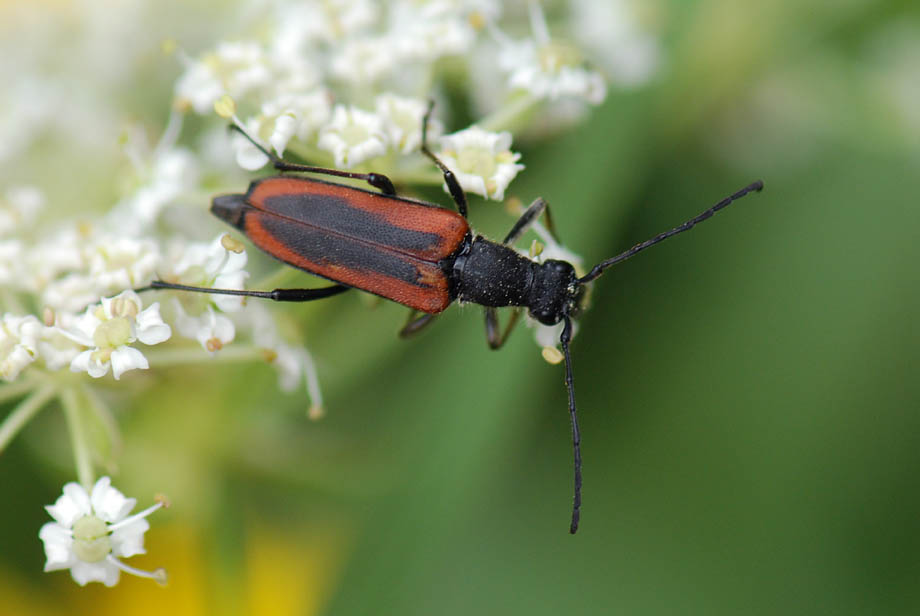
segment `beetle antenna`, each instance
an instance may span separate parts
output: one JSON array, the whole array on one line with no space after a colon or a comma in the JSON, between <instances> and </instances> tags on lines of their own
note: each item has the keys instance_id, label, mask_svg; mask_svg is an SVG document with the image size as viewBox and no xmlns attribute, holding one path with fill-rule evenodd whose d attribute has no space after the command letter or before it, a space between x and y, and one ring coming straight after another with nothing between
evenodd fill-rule
<instances>
[{"instance_id":1,"label":"beetle antenna","mask_svg":"<svg viewBox=\"0 0 920 616\"><path fill-rule=\"evenodd\" d=\"M724 199L695 217L668 231L659 234L650 239L640 243L621 253L594 266L590 272L578 280L581 283L587 283L597 278L608 268L631 257L645 249L673 236L688 230L697 224L711 217L718 211L751 192L760 192L763 187L763 182L758 180Z\"/></svg>"},{"instance_id":2,"label":"beetle antenna","mask_svg":"<svg viewBox=\"0 0 920 616\"><path fill-rule=\"evenodd\" d=\"M572 428L574 464L574 494L570 533L574 535L577 531L580 517L582 474L582 464L580 448L580 433L577 418L572 363L569 345L572 335L572 321L569 315L565 313L563 330L561 334L560 339L565 361L565 380L568 396L568 403Z\"/></svg>"}]
</instances>

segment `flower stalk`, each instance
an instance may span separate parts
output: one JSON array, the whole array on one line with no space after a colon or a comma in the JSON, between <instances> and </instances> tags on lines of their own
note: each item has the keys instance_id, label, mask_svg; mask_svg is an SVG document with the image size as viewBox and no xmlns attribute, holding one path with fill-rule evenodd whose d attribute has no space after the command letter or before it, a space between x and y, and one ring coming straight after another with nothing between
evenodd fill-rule
<instances>
[{"instance_id":1,"label":"flower stalk","mask_svg":"<svg viewBox=\"0 0 920 616\"><path fill-rule=\"evenodd\" d=\"M29 421L53 399L57 393L55 384L49 383L38 388L25 398L0 424L0 452L1 454L9 443ZM19 392L12 391L16 385L7 385L0 392L5 395Z\"/></svg>"}]
</instances>

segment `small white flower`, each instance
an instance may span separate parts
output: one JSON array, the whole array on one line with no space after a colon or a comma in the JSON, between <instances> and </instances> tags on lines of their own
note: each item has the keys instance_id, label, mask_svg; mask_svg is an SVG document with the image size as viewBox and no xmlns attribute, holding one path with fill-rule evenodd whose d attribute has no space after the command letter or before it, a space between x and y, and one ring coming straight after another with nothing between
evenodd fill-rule
<instances>
[{"instance_id":1,"label":"small white flower","mask_svg":"<svg viewBox=\"0 0 920 616\"><path fill-rule=\"evenodd\" d=\"M232 342L235 336L235 327L232 321L228 318L215 312L212 306L208 305L203 313L197 316L187 314L178 298L173 298L173 307L176 313L175 322L179 334L187 338L196 339L207 352L212 353L218 352L223 346Z\"/></svg>"},{"instance_id":2,"label":"small white flower","mask_svg":"<svg viewBox=\"0 0 920 616\"><path fill-rule=\"evenodd\" d=\"M66 226L45 236L25 254L26 267L32 279L36 290L41 289L61 274L83 270L86 266L84 251L88 240L88 233L74 224ZM85 303L77 308L82 308Z\"/></svg>"},{"instance_id":3,"label":"small white flower","mask_svg":"<svg viewBox=\"0 0 920 616\"><path fill-rule=\"evenodd\" d=\"M137 287L148 283L155 278L157 269L161 259L159 248L154 240L107 236L99 238L91 247L87 255L89 270L89 276L93 279L100 294L113 292L121 289Z\"/></svg>"},{"instance_id":4,"label":"small white flower","mask_svg":"<svg viewBox=\"0 0 920 616\"><path fill-rule=\"evenodd\" d=\"M209 113L212 109L215 101L226 93L235 99L240 98L250 91L270 87L274 77L269 58L261 46L254 42L238 43L221 42L216 50L200 60L186 59L186 71L176 83L176 98L181 102L189 105L199 114Z\"/></svg>"},{"instance_id":5,"label":"small white flower","mask_svg":"<svg viewBox=\"0 0 920 616\"><path fill-rule=\"evenodd\" d=\"M530 2L531 22L534 38L522 41L511 41L497 30L492 30L502 47L498 60L499 66L509 74L509 87L529 90L535 97L553 100L565 97L575 97L593 104L600 104L606 96L606 85L602 76L595 71L586 69L584 59L579 49L572 44L559 40L551 39L542 10L538 2Z\"/></svg>"},{"instance_id":6,"label":"small white flower","mask_svg":"<svg viewBox=\"0 0 920 616\"><path fill-rule=\"evenodd\" d=\"M225 94L225 89L216 69L216 63L213 59L209 61L189 61L185 71L176 83L175 92L176 98L180 103L187 104L200 114L204 114L210 111L215 101Z\"/></svg>"},{"instance_id":7,"label":"small white flower","mask_svg":"<svg viewBox=\"0 0 920 616\"><path fill-rule=\"evenodd\" d=\"M617 84L628 86L641 85L653 77L661 62L662 51L656 35L642 28L641 12L655 11L654 4L644 0L607 0L601 3L594 0L575 0L571 3L573 31L577 40L596 53L596 57L603 66L607 75Z\"/></svg>"},{"instance_id":8,"label":"small white flower","mask_svg":"<svg viewBox=\"0 0 920 616\"><path fill-rule=\"evenodd\" d=\"M264 104L262 108L263 117L272 121L272 129L267 140L278 155L282 156L289 140L294 137L304 142L329 121L331 113L331 94L325 90L318 90L312 93L283 95Z\"/></svg>"},{"instance_id":9,"label":"small white flower","mask_svg":"<svg viewBox=\"0 0 920 616\"><path fill-rule=\"evenodd\" d=\"M332 153L337 167L346 169L365 161L382 155L386 152L387 144L383 120L377 114L361 110L351 106L337 105L333 111L332 120L320 132L318 147Z\"/></svg>"},{"instance_id":10,"label":"small white flower","mask_svg":"<svg viewBox=\"0 0 920 616\"><path fill-rule=\"evenodd\" d=\"M67 268L75 271L61 278L50 280L42 291L42 300L44 304L58 310L77 311L96 301L100 295L111 294L127 288L134 288L147 284L154 278L161 259L158 245L153 240L105 235L85 238L79 254L71 254L67 243L61 246L61 257L67 255L74 267ZM33 260L37 255L54 253L54 246L44 242L33 254ZM48 270L45 277L55 271L46 263Z\"/></svg>"},{"instance_id":11,"label":"small white flower","mask_svg":"<svg viewBox=\"0 0 920 616\"><path fill-rule=\"evenodd\" d=\"M254 171L259 169L269 162L268 156L264 153L244 135L235 132L231 139L231 145L234 151L237 164L242 168L249 171ZM242 127L246 134L259 140L263 131L263 119L255 116L248 119ZM270 127L267 123L264 127Z\"/></svg>"},{"instance_id":12,"label":"small white flower","mask_svg":"<svg viewBox=\"0 0 920 616\"><path fill-rule=\"evenodd\" d=\"M470 50L477 34L471 22L484 21L490 16L497 15L498 9L490 2L473 3L436 0L398 0L390 3L389 26L394 35L394 52L401 59L430 64L441 56L467 54ZM471 6L476 3L482 6Z\"/></svg>"},{"instance_id":13,"label":"small white flower","mask_svg":"<svg viewBox=\"0 0 920 616\"><path fill-rule=\"evenodd\" d=\"M42 293L41 298L44 305L59 311L78 311L97 301L99 297L94 280L90 276L83 274L71 274L49 283Z\"/></svg>"},{"instance_id":14,"label":"small white flower","mask_svg":"<svg viewBox=\"0 0 920 616\"><path fill-rule=\"evenodd\" d=\"M276 53L296 56L308 54L318 45L335 45L346 39L359 35L379 21L381 4L372 0L327 0L320 2L314 1L291 3L277 3L276 15L277 29L273 37L273 46Z\"/></svg>"},{"instance_id":15,"label":"small white flower","mask_svg":"<svg viewBox=\"0 0 920 616\"><path fill-rule=\"evenodd\" d=\"M131 194L118 203L115 211L123 215L117 223L122 232L129 234L138 234L148 230L150 226L158 217L161 211L184 192L192 190L198 180L198 165L196 159L188 149L172 148L157 154L152 162L148 177L144 179L144 183Z\"/></svg>"},{"instance_id":16,"label":"small white flower","mask_svg":"<svg viewBox=\"0 0 920 616\"><path fill-rule=\"evenodd\" d=\"M402 154L407 154L419 149L421 145L421 136L422 121L427 109L428 103L421 99L401 97L389 93L377 96L376 103L377 114L384 120L384 125L392 146ZM429 122L428 138L432 140L436 139L442 130L439 122L433 120Z\"/></svg>"},{"instance_id":17,"label":"small white flower","mask_svg":"<svg viewBox=\"0 0 920 616\"><path fill-rule=\"evenodd\" d=\"M364 86L370 85L391 74L399 66L392 39L386 36L351 39L346 42L339 52L334 55L331 61L331 71L334 76L343 81Z\"/></svg>"},{"instance_id":18,"label":"small white flower","mask_svg":"<svg viewBox=\"0 0 920 616\"><path fill-rule=\"evenodd\" d=\"M83 351L83 347L62 333L62 330L72 327L78 316L67 312L62 312L54 317L56 321L54 326L42 328L38 344L39 354L46 367L52 371L57 371L64 367L69 366L73 359Z\"/></svg>"},{"instance_id":19,"label":"small white flower","mask_svg":"<svg viewBox=\"0 0 920 616\"><path fill-rule=\"evenodd\" d=\"M171 273L164 277L176 283L199 287L233 289L242 289L248 274L244 269L247 262L247 257L242 245L228 234L222 234L209 244L199 243L177 246L177 252L172 258ZM214 310L214 305L224 312L238 312L244 305L244 297L212 294L183 293L173 299L172 305L175 315L174 319L179 334L188 338L196 339L207 352L214 353L235 339L235 327L232 321Z\"/></svg>"},{"instance_id":20,"label":"small white flower","mask_svg":"<svg viewBox=\"0 0 920 616\"><path fill-rule=\"evenodd\" d=\"M139 570L126 565L118 559L146 553L144 546L144 534L149 528L149 523L145 518L165 504L160 502L134 515L129 515L136 504L136 499L126 497L111 485L110 477L102 477L95 484L90 494L79 484L72 482L64 486L63 493L53 505L44 507L55 521L44 524L39 533L46 554L45 572L69 568L73 580L82 586L90 582L100 582L110 587L118 582L121 571L152 579L164 585L167 573L161 569L150 572Z\"/></svg>"},{"instance_id":21,"label":"small white flower","mask_svg":"<svg viewBox=\"0 0 920 616\"><path fill-rule=\"evenodd\" d=\"M150 346L160 343L171 337L171 328L160 318L158 302L143 310L140 298L132 291L125 291L115 297L103 299L101 305L88 307L86 312L76 318L71 329L60 329L61 333L85 347L92 347L78 355L71 361L70 368L74 373L84 371L94 378L103 377L111 368L115 378L119 379L124 372L134 369L146 369L150 366L145 356L138 350L128 345L138 341Z\"/></svg>"},{"instance_id":22,"label":"small white flower","mask_svg":"<svg viewBox=\"0 0 920 616\"><path fill-rule=\"evenodd\" d=\"M32 363L38 356L38 339L42 329L42 325L36 317L31 315L23 316L17 316L7 313L0 319L0 378L6 381L13 381L25 367Z\"/></svg>"},{"instance_id":23,"label":"small white flower","mask_svg":"<svg viewBox=\"0 0 920 616\"><path fill-rule=\"evenodd\" d=\"M32 224L45 201L43 193L39 189L29 186L9 188L2 199L0 199L0 237L18 229Z\"/></svg>"},{"instance_id":24,"label":"small white flower","mask_svg":"<svg viewBox=\"0 0 920 616\"><path fill-rule=\"evenodd\" d=\"M294 137L304 142L329 121L331 113L331 94L323 89L307 94L284 94L263 104L260 115L248 118L242 127L249 135L274 149L278 156L282 156L290 140ZM247 170L257 170L269 162L268 157L248 139L239 133L233 133L232 144L238 165Z\"/></svg>"},{"instance_id":25,"label":"small white flower","mask_svg":"<svg viewBox=\"0 0 920 616\"><path fill-rule=\"evenodd\" d=\"M253 304L240 316L245 319L252 332L252 337L255 344L271 352L268 358L278 371L280 389L287 392L292 391L303 381L312 404L307 414L314 420L323 415L323 401L316 366L311 354L303 347L293 347L281 341L275 322L268 310L261 305Z\"/></svg>"},{"instance_id":26,"label":"small white flower","mask_svg":"<svg viewBox=\"0 0 920 616\"><path fill-rule=\"evenodd\" d=\"M168 258L165 267L168 271L163 278L172 282L192 286L227 289L243 289L245 282L249 275L244 269L247 263L247 255L242 244L225 232L209 243L195 243L178 245L174 254ZM241 309L245 301L243 297L223 295L182 293L183 305L190 314L198 314L203 312L206 305L212 303L224 312L233 312ZM198 310L193 309L192 304L198 299Z\"/></svg>"},{"instance_id":27,"label":"small white flower","mask_svg":"<svg viewBox=\"0 0 920 616\"><path fill-rule=\"evenodd\" d=\"M524 165L517 163L521 155L510 150L512 137L509 132L494 133L486 131L475 125L461 131L440 137L441 150L439 154L442 161L455 173L462 188L466 191L499 201L504 199L504 192L517 173L524 169Z\"/></svg>"}]
</instances>

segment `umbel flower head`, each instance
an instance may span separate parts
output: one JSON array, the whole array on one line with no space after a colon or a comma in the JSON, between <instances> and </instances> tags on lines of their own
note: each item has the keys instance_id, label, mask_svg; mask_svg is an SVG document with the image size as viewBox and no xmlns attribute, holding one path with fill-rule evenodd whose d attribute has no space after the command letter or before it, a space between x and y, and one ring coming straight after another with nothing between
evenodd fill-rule
<instances>
[{"instance_id":1,"label":"umbel flower head","mask_svg":"<svg viewBox=\"0 0 920 616\"><path fill-rule=\"evenodd\" d=\"M96 482L90 494L76 482L67 483L54 505L46 506L46 510L56 520L42 526L38 537L43 541L46 558L45 571L69 569L74 580L82 586L90 582L100 582L110 587L118 582L121 571L153 579L163 585L166 581L166 570L143 571L124 564L119 559L145 553L143 537L149 526L146 517L165 505L162 501L134 515L129 515L136 503L136 499L126 497L111 485L110 477L102 477Z\"/></svg>"},{"instance_id":2,"label":"umbel flower head","mask_svg":"<svg viewBox=\"0 0 920 616\"><path fill-rule=\"evenodd\" d=\"M143 354L129 345L137 341L150 345L157 344L168 339L172 329L160 318L158 302L141 311L142 304L138 294L132 291L125 291L115 297L103 299L100 305L90 307L77 320L73 329L61 331L64 335L89 348L75 357L71 363L71 371L78 372L84 371L94 378L105 376L111 367L116 380L126 371L134 369L147 369L149 365Z\"/></svg>"},{"instance_id":3,"label":"umbel flower head","mask_svg":"<svg viewBox=\"0 0 920 616\"><path fill-rule=\"evenodd\" d=\"M497 133L486 131L475 125L456 133L442 136L440 140L442 148L439 154L443 161L456 175L461 186L465 191L474 193L483 197L500 201L504 199L505 190L517 174L524 169L524 165L517 163L521 155L510 150L512 137L508 131Z\"/></svg>"}]
</instances>

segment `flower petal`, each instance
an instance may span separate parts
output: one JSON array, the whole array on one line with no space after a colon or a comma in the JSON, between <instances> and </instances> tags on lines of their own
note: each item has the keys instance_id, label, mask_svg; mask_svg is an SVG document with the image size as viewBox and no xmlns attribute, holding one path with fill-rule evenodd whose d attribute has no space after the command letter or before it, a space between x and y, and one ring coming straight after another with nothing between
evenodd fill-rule
<instances>
[{"instance_id":1,"label":"flower petal","mask_svg":"<svg viewBox=\"0 0 920 616\"><path fill-rule=\"evenodd\" d=\"M245 170L252 171L258 170L269 162L269 158L261 151L251 143L242 138L244 141L239 141L235 144L236 150L236 160L238 165Z\"/></svg>"},{"instance_id":2,"label":"flower petal","mask_svg":"<svg viewBox=\"0 0 920 616\"><path fill-rule=\"evenodd\" d=\"M118 522L127 516L137 503L135 498L127 498L118 490L112 487L110 478L106 476L99 479L92 490L91 499L93 510L98 517L108 523Z\"/></svg>"},{"instance_id":3,"label":"flower petal","mask_svg":"<svg viewBox=\"0 0 920 616\"><path fill-rule=\"evenodd\" d=\"M55 522L50 522L43 525L39 533L39 538L43 542L46 559L44 567L44 572L69 568L76 561L72 549L73 539L68 529Z\"/></svg>"},{"instance_id":4,"label":"flower petal","mask_svg":"<svg viewBox=\"0 0 920 616\"><path fill-rule=\"evenodd\" d=\"M144 546L144 534L150 527L149 522L145 519L141 518L115 530L111 535L112 548L112 552L115 556L124 557L129 557L134 555L146 553Z\"/></svg>"},{"instance_id":5,"label":"flower petal","mask_svg":"<svg viewBox=\"0 0 920 616\"><path fill-rule=\"evenodd\" d=\"M44 507L47 512L60 524L64 527L69 529L75 521L82 517L91 513L90 501L87 493L78 483L70 482L63 487L63 495L58 498L54 505Z\"/></svg>"},{"instance_id":6,"label":"flower petal","mask_svg":"<svg viewBox=\"0 0 920 616\"><path fill-rule=\"evenodd\" d=\"M138 339L143 343L149 345L157 344L166 341L171 335L171 329L161 318L159 310L159 303L157 302L145 309L136 317L137 335Z\"/></svg>"},{"instance_id":7,"label":"flower petal","mask_svg":"<svg viewBox=\"0 0 920 616\"><path fill-rule=\"evenodd\" d=\"M104 560L96 563L89 563L77 560L71 569L71 574L73 578L79 585L84 586L90 582L101 582L109 587L113 586L118 582L120 571L116 566Z\"/></svg>"},{"instance_id":8,"label":"flower petal","mask_svg":"<svg viewBox=\"0 0 920 616\"><path fill-rule=\"evenodd\" d=\"M108 373L110 362L101 362L93 358L95 350L87 350L77 355L71 362L70 367L70 372L87 372L92 378L99 378Z\"/></svg>"},{"instance_id":9,"label":"flower petal","mask_svg":"<svg viewBox=\"0 0 920 616\"><path fill-rule=\"evenodd\" d=\"M149 364L142 352L132 347L124 346L120 346L111 353L111 363L114 377L117 381L124 372L135 369L149 369Z\"/></svg>"}]
</instances>

